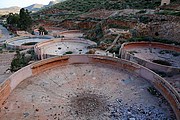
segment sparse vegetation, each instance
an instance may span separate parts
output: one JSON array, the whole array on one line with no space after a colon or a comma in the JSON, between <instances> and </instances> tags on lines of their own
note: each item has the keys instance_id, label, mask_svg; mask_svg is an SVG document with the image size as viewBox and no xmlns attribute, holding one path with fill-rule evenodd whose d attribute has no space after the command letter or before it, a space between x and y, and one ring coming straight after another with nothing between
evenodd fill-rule
<instances>
[{"instance_id":1,"label":"sparse vegetation","mask_svg":"<svg viewBox=\"0 0 180 120\"><path fill-rule=\"evenodd\" d=\"M20 54L20 52L18 51L16 51L16 54L14 58L11 63L11 69L10 67L11 72L14 72L18 70L27 65L28 65L28 62L25 57L25 54Z\"/></svg>"},{"instance_id":2,"label":"sparse vegetation","mask_svg":"<svg viewBox=\"0 0 180 120\"><path fill-rule=\"evenodd\" d=\"M110 44L115 40L112 39L106 39L102 41L103 43Z\"/></svg>"},{"instance_id":3,"label":"sparse vegetation","mask_svg":"<svg viewBox=\"0 0 180 120\"><path fill-rule=\"evenodd\" d=\"M140 9L148 9L146 8L152 9L160 5L161 0L153 0L149 1L141 0L126 0L122 1L106 0L75 0L77 1L71 0L67 0L61 3L55 4L57 5L52 6L52 8L63 9L61 10L77 11L86 12L92 9L105 9L109 10L118 9L135 8Z\"/></svg>"},{"instance_id":4,"label":"sparse vegetation","mask_svg":"<svg viewBox=\"0 0 180 120\"><path fill-rule=\"evenodd\" d=\"M20 51L16 51L16 54L14 58L11 63L11 67L10 68L11 72L15 72L22 68L23 67L27 66L31 60L36 60L36 56L34 51L35 50L31 49L27 51L27 54L23 53L20 53Z\"/></svg>"},{"instance_id":5,"label":"sparse vegetation","mask_svg":"<svg viewBox=\"0 0 180 120\"><path fill-rule=\"evenodd\" d=\"M160 53L158 54L171 54L175 57L179 56L180 54L179 52L168 50L162 50L158 52Z\"/></svg>"},{"instance_id":6,"label":"sparse vegetation","mask_svg":"<svg viewBox=\"0 0 180 120\"><path fill-rule=\"evenodd\" d=\"M44 33L46 36L48 33L48 32L44 27L40 26L39 28L39 32L40 34Z\"/></svg>"},{"instance_id":7,"label":"sparse vegetation","mask_svg":"<svg viewBox=\"0 0 180 120\"><path fill-rule=\"evenodd\" d=\"M68 51L63 54L63 55L72 54L74 53L72 51Z\"/></svg>"},{"instance_id":8,"label":"sparse vegetation","mask_svg":"<svg viewBox=\"0 0 180 120\"><path fill-rule=\"evenodd\" d=\"M119 50L121 46L122 45L118 45L114 46L111 50L108 50L112 53L116 52L115 53L117 56L119 54Z\"/></svg>"},{"instance_id":9,"label":"sparse vegetation","mask_svg":"<svg viewBox=\"0 0 180 120\"><path fill-rule=\"evenodd\" d=\"M0 53L3 53L3 49L4 48L0 47Z\"/></svg>"},{"instance_id":10,"label":"sparse vegetation","mask_svg":"<svg viewBox=\"0 0 180 120\"><path fill-rule=\"evenodd\" d=\"M158 42L167 44L171 44L180 45L180 43L173 41L165 39L156 38L148 37L134 37L127 40L129 42L134 42L145 41L154 42Z\"/></svg>"},{"instance_id":11,"label":"sparse vegetation","mask_svg":"<svg viewBox=\"0 0 180 120\"><path fill-rule=\"evenodd\" d=\"M115 24L109 24L108 27L111 28L126 29L128 29L130 28L126 26L122 26Z\"/></svg>"},{"instance_id":12,"label":"sparse vegetation","mask_svg":"<svg viewBox=\"0 0 180 120\"><path fill-rule=\"evenodd\" d=\"M149 93L157 97L161 96L161 94L153 87L148 87L147 89Z\"/></svg>"},{"instance_id":13,"label":"sparse vegetation","mask_svg":"<svg viewBox=\"0 0 180 120\"><path fill-rule=\"evenodd\" d=\"M134 55L134 53L139 53L136 51L129 51L130 54Z\"/></svg>"},{"instance_id":14,"label":"sparse vegetation","mask_svg":"<svg viewBox=\"0 0 180 120\"><path fill-rule=\"evenodd\" d=\"M156 14L163 15L167 15L180 16L180 11L175 11L165 10L161 12L157 12Z\"/></svg>"},{"instance_id":15,"label":"sparse vegetation","mask_svg":"<svg viewBox=\"0 0 180 120\"><path fill-rule=\"evenodd\" d=\"M102 38L103 38L104 35L101 24L97 24L95 27L87 32L88 33L88 37L87 35L86 38L91 40L97 42Z\"/></svg>"}]
</instances>

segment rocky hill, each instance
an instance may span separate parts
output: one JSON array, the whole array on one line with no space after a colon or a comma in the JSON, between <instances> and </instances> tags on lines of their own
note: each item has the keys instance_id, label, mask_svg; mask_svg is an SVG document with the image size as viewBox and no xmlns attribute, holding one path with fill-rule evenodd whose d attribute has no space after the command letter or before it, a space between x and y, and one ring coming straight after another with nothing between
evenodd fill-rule
<instances>
[{"instance_id":1,"label":"rocky hill","mask_svg":"<svg viewBox=\"0 0 180 120\"><path fill-rule=\"evenodd\" d=\"M34 4L26 7L24 8L30 10L28 11L36 12L43 8L49 7L58 3L65 1L66 0L56 0L54 1L50 1L48 5L38 4Z\"/></svg>"},{"instance_id":2,"label":"rocky hill","mask_svg":"<svg viewBox=\"0 0 180 120\"><path fill-rule=\"evenodd\" d=\"M19 11L21 8L16 6L12 6L14 7L4 8L0 9L0 15L3 15L11 13L19 13Z\"/></svg>"},{"instance_id":3,"label":"rocky hill","mask_svg":"<svg viewBox=\"0 0 180 120\"><path fill-rule=\"evenodd\" d=\"M144 9L148 8L151 9L156 7L160 5L161 0L75 0L77 1L71 0L67 0L65 1L57 4L53 6L55 8L68 10L75 11L79 11L86 12L92 9L105 9L109 10L116 9L124 9L129 8Z\"/></svg>"},{"instance_id":4,"label":"rocky hill","mask_svg":"<svg viewBox=\"0 0 180 120\"><path fill-rule=\"evenodd\" d=\"M26 7L24 8L28 10L28 11L32 11L33 12L37 11L45 6L42 4L34 4Z\"/></svg>"},{"instance_id":5,"label":"rocky hill","mask_svg":"<svg viewBox=\"0 0 180 120\"><path fill-rule=\"evenodd\" d=\"M67 0L63 2L58 3L33 15L33 18L38 21L39 21L40 25L46 27L47 29L56 28L61 29L59 28L66 29L78 29L86 31L85 36L89 39L93 40L99 43L103 41L108 41L114 39L114 35L109 35L109 29L113 28L127 30L131 33L133 37L143 37L141 38L151 37L157 39L167 39L171 41L179 42L180 43L179 39L180 39L179 35L180 31L179 21L180 11L175 10L171 9L171 10L165 8L163 9L158 9L161 3L161 0L75 0ZM179 0L173 0L170 5L175 5L179 6ZM168 27L168 33L166 32Z\"/></svg>"}]
</instances>

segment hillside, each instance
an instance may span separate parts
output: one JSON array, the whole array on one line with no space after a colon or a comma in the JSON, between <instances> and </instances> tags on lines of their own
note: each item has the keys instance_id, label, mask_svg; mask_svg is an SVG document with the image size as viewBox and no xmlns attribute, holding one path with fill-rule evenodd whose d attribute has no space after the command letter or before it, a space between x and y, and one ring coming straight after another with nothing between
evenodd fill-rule
<instances>
[{"instance_id":1,"label":"hillside","mask_svg":"<svg viewBox=\"0 0 180 120\"><path fill-rule=\"evenodd\" d=\"M59 3L53 6L53 8L63 9L64 10L77 11L86 12L92 9L105 9L109 10L116 9L124 9L128 8L133 9L131 8L142 9L147 9L147 8L151 9L156 7L160 5L161 0L153 0L149 1L145 0L75 0L77 1L72 0L68 0L61 3Z\"/></svg>"},{"instance_id":2,"label":"hillside","mask_svg":"<svg viewBox=\"0 0 180 120\"><path fill-rule=\"evenodd\" d=\"M54 1L50 1L48 5L38 4L33 4L29 6L28 6L24 8L30 11L35 12L36 12L43 8L49 7L58 3L65 1L66 0L56 0Z\"/></svg>"},{"instance_id":3,"label":"hillside","mask_svg":"<svg viewBox=\"0 0 180 120\"><path fill-rule=\"evenodd\" d=\"M20 9L20 7L14 6L13 7L5 8L0 9L0 15L3 15L11 13L18 13Z\"/></svg>"},{"instance_id":4,"label":"hillside","mask_svg":"<svg viewBox=\"0 0 180 120\"><path fill-rule=\"evenodd\" d=\"M112 35L108 32L113 28L117 29L117 31L121 31L121 29L125 30L129 30L131 35L125 35L126 39L132 37L145 37L149 36L153 38L162 39L166 39L174 41L179 43L179 36L176 36L179 32L180 29L179 22L180 11L175 10L171 9L158 9L161 3L161 0L75 0L77 1L71 0L66 0L66 1L56 4L48 8L42 10L32 15L34 20L34 27L43 26L49 30L58 29L76 29L85 31L85 37L89 39L97 42L98 44L103 41L108 42L113 40L115 36ZM169 7L173 5L179 6L179 0L173 0L170 5L165 6ZM167 31L166 27L167 25L169 29Z\"/></svg>"},{"instance_id":5,"label":"hillside","mask_svg":"<svg viewBox=\"0 0 180 120\"><path fill-rule=\"evenodd\" d=\"M34 4L26 7L24 8L28 10L28 11L32 11L33 12L37 11L43 7L45 6L42 4Z\"/></svg>"}]
</instances>

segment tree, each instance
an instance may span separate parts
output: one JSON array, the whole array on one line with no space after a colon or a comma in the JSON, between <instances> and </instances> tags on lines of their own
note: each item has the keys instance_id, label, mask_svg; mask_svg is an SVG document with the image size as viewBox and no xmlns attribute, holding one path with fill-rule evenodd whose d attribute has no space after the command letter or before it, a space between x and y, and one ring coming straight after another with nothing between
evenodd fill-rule
<instances>
[{"instance_id":1,"label":"tree","mask_svg":"<svg viewBox=\"0 0 180 120\"><path fill-rule=\"evenodd\" d=\"M46 36L48 33L46 29L45 31L45 27L44 29L41 25L39 28L39 32L41 35L43 31Z\"/></svg>"},{"instance_id":2,"label":"tree","mask_svg":"<svg viewBox=\"0 0 180 120\"><path fill-rule=\"evenodd\" d=\"M28 30L26 29L30 28L31 24L32 24L32 20L30 14L30 13L26 8L26 11L23 7L21 10L20 8L19 18L20 16L18 27L23 30Z\"/></svg>"},{"instance_id":3,"label":"tree","mask_svg":"<svg viewBox=\"0 0 180 120\"><path fill-rule=\"evenodd\" d=\"M17 14L9 13L7 20L7 23L15 27L17 27L19 20L19 15Z\"/></svg>"}]
</instances>

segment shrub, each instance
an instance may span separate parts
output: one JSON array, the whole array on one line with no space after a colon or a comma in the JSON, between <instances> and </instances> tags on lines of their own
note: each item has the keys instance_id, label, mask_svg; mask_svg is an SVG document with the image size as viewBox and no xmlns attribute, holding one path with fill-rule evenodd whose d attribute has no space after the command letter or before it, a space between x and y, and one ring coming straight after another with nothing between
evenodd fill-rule
<instances>
[{"instance_id":1,"label":"shrub","mask_svg":"<svg viewBox=\"0 0 180 120\"><path fill-rule=\"evenodd\" d=\"M39 32L42 33L43 31L46 36L48 34L48 32L44 27L40 26L39 28Z\"/></svg>"},{"instance_id":2,"label":"shrub","mask_svg":"<svg viewBox=\"0 0 180 120\"><path fill-rule=\"evenodd\" d=\"M70 54L74 53L72 51L68 51L66 52L62 55Z\"/></svg>"},{"instance_id":3,"label":"shrub","mask_svg":"<svg viewBox=\"0 0 180 120\"><path fill-rule=\"evenodd\" d=\"M24 54L20 54L20 52L18 51L16 51L16 54L14 58L11 63L11 68L9 69L13 72L17 71L18 70L27 65L27 61L26 63Z\"/></svg>"},{"instance_id":4,"label":"shrub","mask_svg":"<svg viewBox=\"0 0 180 120\"><path fill-rule=\"evenodd\" d=\"M14 72L22 68L23 67L24 67L29 64L27 63L32 59L27 59L25 56L25 54L22 54L18 51L16 51L16 54L14 58L11 63L11 67L10 68L11 72Z\"/></svg>"},{"instance_id":5,"label":"shrub","mask_svg":"<svg viewBox=\"0 0 180 120\"><path fill-rule=\"evenodd\" d=\"M180 54L179 52L168 50L162 50L158 52L160 53L158 54L171 54L175 57L179 56Z\"/></svg>"},{"instance_id":6,"label":"shrub","mask_svg":"<svg viewBox=\"0 0 180 120\"><path fill-rule=\"evenodd\" d=\"M147 89L149 93L150 93L155 96L159 97L161 94L153 87L148 87Z\"/></svg>"}]
</instances>

